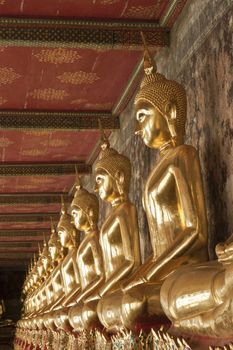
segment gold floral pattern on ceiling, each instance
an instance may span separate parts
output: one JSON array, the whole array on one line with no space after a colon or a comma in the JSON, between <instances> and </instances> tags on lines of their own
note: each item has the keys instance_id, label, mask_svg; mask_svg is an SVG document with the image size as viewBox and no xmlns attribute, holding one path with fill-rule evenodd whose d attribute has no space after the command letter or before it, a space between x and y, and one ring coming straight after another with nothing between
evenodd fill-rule
<instances>
[{"instance_id":1,"label":"gold floral pattern on ceiling","mask_svg":"<svg viewBox=\"0 0 233 350\"><path fill-rule=\"evenodd\" d=\"M47 153L44 150L40 149L30 149L26 150L21 150L20 153L21 156L43 156Z\"/></svg>"},{"instance_id":2,"label":"gold floral pattern on ceiling","mask_svg":"<svg viewBox=\"0 0 233 350\"><path fill-rule=\"evenodd\" d=\"M4 187L8 182L8 179L2 178L0 178L0 186Z\"/></svg>"},{"instance_id":3,"label":"gold floral pattern on ceiling","mask_svg":"<svg viewBox=\"0 0 233 350\"><path fill-rule=\"evenodd\" d=\"M57 138L55 139L51 139L45 140L39 143L43 146L46 147L58 148L62 147L66 147L70 145L71 143L71 141L67 139L61 139Z\"/></svg>"},{"instance_id":4,"label":"gold floral pattern on ceiling","mask_svg":"<svg viewBox=\"0 0 233 350\"><path fill-rule=\"evenodd\" d=\"M3 136L4 137L0 137L0 148L6 148L15 143L16 142L12 141L8 138Z\"/></svg>"},{"instance_id":5,"label":"gold floral pattern on ceiling","mask_svg":"<svg viewBox=\"0 0 233 350\"><path fill-rule=\"evenodd\" d=\"M0 68L0 85L7 85L13 83L15 80L20 78L21 76L21 75L15 72L13 68L1 67Z\"/></svg>"},{"instance_id":6,"label":"gold floral pattern on ceiling","mask_svg":"<svg viewBox=\"0 0 233 350\"><path fill-rule=\"evenodd\" d=\"M62 153L54 153L56 154L51 154L51 158L54 159L58 159L59 160L64 158L66 156ZM70 156L69 159L70 160L71 160ZM75 169L74 167L74 171L75 173Z\"/></svg>"},{"instance_id":7,"label":"gold floral pattern on ceiling","mask_svg":"<svg viewBox=\"0 0 233 350\"><path fill-rule=\"evenodd\" d=\"M51 131L43 130L28 130L30 131L25 131L25 134L28 135L38 137L44 136L48 136L52 134L52 132Z\"/></svg>"},{"instance_id":8,"label":"gold floral pattern on ceiling","mask_svg":"<svg viewBox=\"0 0 233 350\"><path fill-rule=\"evenodd\" d=\"M71 104L77 105L82 104L87 102L87 99L83 99L79 98L81 99L76 99L71 101Z\"/></svg>"},{"instance_id":9,"label":"gold floral pattern on ceiling","mask_svg":"<svg viewBox=\"0 0 233 350\"><path fill-rule=\"evenodd\" d=\"M120 0L92 0L93 4L100 3L102 5L111 5L117 3L119 3Z\"/></svg>"},{"instance_id":10,"label":"gold floral pattern on ceiling","mask_svg":"<svg viewBox=\"0 0 233 350\"><path fill-rule=\"evenodd\" d=\"M59 49L42 49L39 53L35 54L33 54L39 61L39 62L55 64L72 63L73 63L82 57L74 50L61 48L57 48Z\"/></svg>"},{"instance_id":11,"label":"gold floral pattern on ceiling","mask_svg":"<svg viewBox=\"0 0 233 350\"><path fill-rule=\"evenodd\" d=\"M62 100L69 95L65 90L59 89L47 88L43 88L45 89L35 89L29 93L29 97L30 95L33 99L49 101L56 100Z\"/></svg>"},{"instance_id":12,"label":"gold floral pattern on ceiling","mask_svg":"<svg viewBox=\"0 0 233 350\"><path fill-rule=\"evenodd\" d=\"M43 176L39 176L35 177L32 177L31 180L30 180L34 187L35 184L53 184L56 180L45 176L41 177Z\"/></svg>"},{"instance_id":13,"label":"gold floral pattern on ceiling","mask_svg":"<svg viewBox=\"0 0 233 350\"><path fill-rule=\"evenodd\" d=\"M63 83L68 83L76 85L83 84L87 84L89 85L100 79L97 75L96 73L90 72L78 71L76 72L65 72L57 77L57 79L61 81Z\"/></svg>"},{"instance_id":14,"label":"gold floral pattern on ceiling","mask_svg":"<svg viewBox=\"0 0 233 350\"><path fill-rule=\"evenodd\" d=\"M159 10L160 12L161 5L163 2L163 0L156 2L156 5L144 6L132 6L127 9L126 10L123 14L122 17L127 18L133 18L150 19L155 17Z\"/></svg>"},{"instance_id":15,"label":"gold floral pattern on ceiling","mask_svg":"<svg viewBox=\"0 0 233 350\"><path fill-rule=\"evenodd\" d=\"M85 108L89 109L104 110L110 110L112 108L113 104L114 103L108 102L104 103L87 103L85 104Z\"/></svg>"},{"instance_id":16,"label":"gold floral pattern on ceiling","mask_svg":"<svg viewBox=\"0 0 233 350\"><path fill-rule=\"evenodd\" d=\"M18 184L17 187L17 189L24 190L36 189L39 187L35 184Z\"/></svg>"},{"instance_id":17,"label":"gold floral pattern on ceiling","mask_svg":"<svg viewBox=\"0 0 233 350\"><path fill-rule=\"evenodd\" d=\"M6 103L7 101L7 99L6 99L1 96L0 97L0 106Z\"/></svg>"}]
</instances>

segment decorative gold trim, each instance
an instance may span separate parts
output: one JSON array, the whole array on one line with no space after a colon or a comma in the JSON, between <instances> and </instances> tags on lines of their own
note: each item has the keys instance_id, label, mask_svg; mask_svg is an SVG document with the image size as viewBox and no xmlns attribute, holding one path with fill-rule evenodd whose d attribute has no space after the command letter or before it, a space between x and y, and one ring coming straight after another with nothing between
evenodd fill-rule
<instances>
[{"instance_id":1,"label":"decorative gold trim","mask_svg":"<svg viewBox=\"0 0 233 350\"><path fill-rule=\"evenodd\" d=\"M33 164L28 164L0 164L0 176L27 176L38 175L42 176L55 175L57 176L72 175L75 173L75 165L76 165L79 173L87 174L91 174L91 166L84 163L71 163L49 164Z\"/></svg>"},{"instance_id":2,"label":"decorative gold trim","mask_svg":"<svg viewBox=\"0 0 233 350\"><path fill-rule=\"evenodd\" d=\"M34 111L26 111L0 110L0 129L11 129L32 130L32 132L37 132L38 130L41 132L48 132L48 130L67 130L75 132L79 130L88 130L99 129L98 119L100 119L104 129L118 129L120 125L118 117L112 116L111 112L96 112L82 111L62 112L40 111L42 112Z\"/></svg>"},{"instance_id":3,"label":"decorative gold trim","mask_svg":"<svg viewBox=\"0 0 233 350\"><path fill-rule=\"evenodd\" d=\"M31 46L35 45L38 47L57 48L58 46L64 48L98 48L115 49L124 48L141 50L141 44L140 29L147 35L147 42L149 46L168 46L168 32L166 28L159 27L157 22L115 21L70 20L46 19L28 19L4 17L0 19L0 45L16 46Z\"/></svg>"}]
</instances>

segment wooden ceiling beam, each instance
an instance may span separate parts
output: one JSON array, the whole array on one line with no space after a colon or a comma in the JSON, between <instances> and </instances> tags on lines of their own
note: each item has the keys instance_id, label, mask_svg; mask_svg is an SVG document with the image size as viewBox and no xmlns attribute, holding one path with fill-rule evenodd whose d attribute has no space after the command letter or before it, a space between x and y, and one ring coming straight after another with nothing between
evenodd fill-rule
<instances>
[{"instance_id":1,"label":"wooden ceiling beam","mask_svg":"<svg viewBox=\"0 0 233 350\"><path fill-rule=\"evenodd\" d=\"M27 46L48 47L90 48L97 49L97 48L112 49L126 48L129 50L142 49L142 43L140 31L143 31L147 41L148 46L167 46L169 43L168 29L160 26L158 22L154 21L141 21L119 20L115 21L111 20L106 21L100 20L46 19L18 18L2 17L0 20L0 44L11 46Z\"/></svg>"},{"instance_id":2,"label":"wooden ceiling beam","mask_svg":"<svg viewBox=\"0 0 233 350\"><path fill-rule=\"evenodd\" d=\"M99 130L99 118L104 129L119 129L120 125L119 118L115 116L112 116L111 112L75 111L64 111L60 112L56 111L26 111L4 110L0 110L0 129L9 129L13 130L17 129L24 130L45 130L68 131L76 132L80 130ZM0 34L1 32L1 26L0 28Z\"/></svg>"}]
</instances>

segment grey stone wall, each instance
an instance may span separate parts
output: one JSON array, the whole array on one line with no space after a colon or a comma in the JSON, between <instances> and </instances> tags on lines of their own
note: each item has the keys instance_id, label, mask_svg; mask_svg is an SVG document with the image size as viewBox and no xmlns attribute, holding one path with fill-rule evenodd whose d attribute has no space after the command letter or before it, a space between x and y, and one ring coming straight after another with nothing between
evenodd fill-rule
<instances>
[{"instance_id":1,"label":"grey stone wall","mask_svg":"<svg viewBox=\"0 0 233 350\"><path fill-rule=\"evenodd\" d=\"M214 248L217 243L226 239L233 231L233 117L231 119L233 95L233 40L232 36L233 30L233 0L188 0L183 12L171 32L171 44L169 48L160 50L156 56L158 71L164 73L167 78L174 79L183 84L187 92L188 104L188 112L186 130L186 143L191 144L198 149L201 161L209 227L209 247L210 257L214 258ZM132 165L132 181L130 195L131 200L136 204L138 211L139 225L141 244L141 252L143 261L150 254L151 250L147 224L141 201L144 183L149 173L156 161L156 151L148 149L138 137L134 136L133 98L120 117L122 130L112 133L110 140L112 146L130 158ZM100 225L106 215L108 210L105 204L101 203L101 211Z\"/></svg>"}]
</instances>

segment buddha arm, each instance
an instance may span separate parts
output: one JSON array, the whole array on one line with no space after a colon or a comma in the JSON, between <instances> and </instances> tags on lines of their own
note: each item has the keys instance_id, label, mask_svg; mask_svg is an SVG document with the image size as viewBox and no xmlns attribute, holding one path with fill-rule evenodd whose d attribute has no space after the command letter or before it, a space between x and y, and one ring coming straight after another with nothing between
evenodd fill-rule
<instances>
[{"instance_id":1,"label":"buddha arm","mask_svg":"<svg viewBox=\"0 0 233 350\"><path fill-rule=\"evenodd\" d=\"M102 297L105 293L124 277L128 274L129 271L131 271L135 263L132 250L132 245L130 241L130 235L129 231L130 229L134 229L134 226L132 222L131 224L130 216L125 213L124 214L117 217L118 222L120 227L121 235L122 239L123 253L125 257L125 261L121 264L120 268L109 278L99 291L99 295Z\"/></svg>"},{"instance_id":2,"label":"buddha arm","mask_svg":"<svg viewBox=\"0 0 233 350\"><path fill-rule=\"evenodd\" d=\"M143 277L144 280L148 281L162 268L167 264L175 257L181 255L189 249L194 243L197 238L199 233L197 228L198 224L196 215L195 210L195 204L188 187L185 179L179 168L173 165L171 165L161 181L161 186L158 186L157 194L158 198L163 191L163 187L167 186L168 183L174 179L176 185L177 195L179 199L179 213L181 225L180 231L174 241L172 245L162 254L157 258L155 263L151 265L151 266Z\"/></svg>"},{"instance_id":3,"label":"buddha arm","mask_svg":"<svg viewBox=\"0 0 233 350\"><path fill-rule=\"evenodd\" d=\"M96 276L84 289L76 301L77 302L82 299L86 297L93 292L94 292L95 288L104 280L104 273L102 257L102 253L98 243L94 242L92 242L91 245L92 252L94 260L95 268L96 272Z\"/></svg>"}]
</instances>

